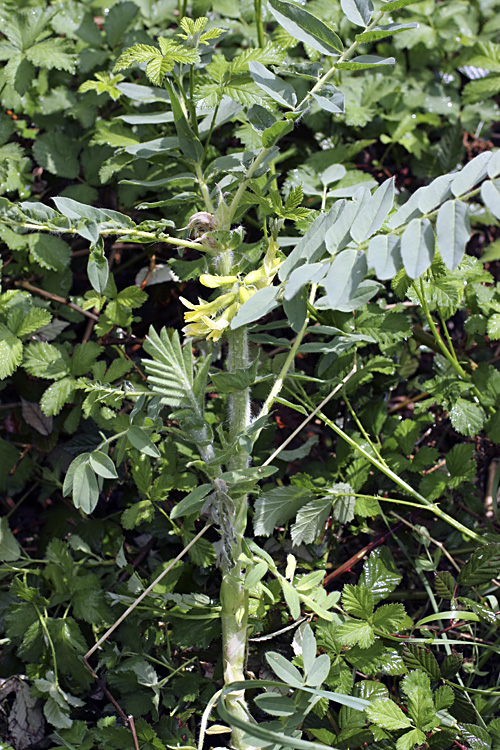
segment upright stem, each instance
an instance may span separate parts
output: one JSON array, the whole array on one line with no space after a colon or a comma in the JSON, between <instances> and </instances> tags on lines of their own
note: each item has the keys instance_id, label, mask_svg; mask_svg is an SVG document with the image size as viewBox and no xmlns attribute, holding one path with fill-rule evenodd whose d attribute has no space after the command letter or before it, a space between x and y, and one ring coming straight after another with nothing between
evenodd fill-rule
<instances>
[{"instance_id":1,"label":"upright stem","mask_svg":"<svg viewBox=\"0 0 500 750\"><path fill-rule=\"evenodd\" d=\"M242 551L242 545L247 523L248 501L247 494L232 498L234 505L233 529L234 539L232 553L234 561L232 567L224 572L220 589L223 653L224 682L227 684L238 681L244 681L247 646L248 600L248 591L244 589L242 565L239 559ZM232 443L236 438L250 423L250 389L246 388L229 395L229 442ZM246 369L249 365L247 328L243 327L228 333L228 351L226 364L229 371L234 372L239 369ZM248 720L248 714L245 703L244 691L240 690L228 696L226 705L230 713L241 720ZM230 470L243 470L248 466L249 456L244 449L236 450L229 464ZM224 251L218 260L218 270L223 275L228 275L231 270L232 258L230 251ZM232 735L232 745L239 750L249 750L250 746L244 742L242 730L234 728Z\"/></svg>"},{"instance_id":2,"label":"upright stem","mask_svg":"<svg viewBox=\"0 0 500 750\"><path fill-rule=\"evenodd\" d=\"M257 35L258 43L261 48L265 47L265 36L263 19L262 14L262 0L254 0L254 7L256 23L257 31Z\"/></svg>"}]
</instances>

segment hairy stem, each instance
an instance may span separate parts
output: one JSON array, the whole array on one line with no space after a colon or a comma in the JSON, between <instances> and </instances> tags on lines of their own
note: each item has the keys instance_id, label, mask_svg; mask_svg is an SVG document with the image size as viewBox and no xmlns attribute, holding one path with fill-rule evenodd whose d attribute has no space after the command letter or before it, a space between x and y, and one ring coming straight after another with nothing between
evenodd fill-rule
<instances>
[{"instance_id":1,"label":"hairy stem","mask_svg":"<svg viewBox=\"0 0 500 750\"><path fill-rule=\"evenodd\" d=\"M232 550L233 566L224 571L220 590L222 613L221 611L224 679L225 684L244 681L247 649L248 591L244 589L242 565L239 559L242 551L242 544L247 524L248 498L246 494L231 498L234 505L233 527L234 539ZM250 389L246 388L229 395L229 443L234 442L238 434L245 430L250 423ZM229 372L248 368L249 362L247 328L243 327L228 334L228 349L226 365ZM238 690L227 697L226 706L230 714L241 720L248 720L243 690ZM236 450L229 463L229 470L243 470L248 466L249 456L244 449ZM225 250L218 259L218 269L221 274L226 275L231 272L232 254ZM238 750L249 750L249 746L243 741L243 732L239 729L233 727L232 744Z\"/></svg>"}]
</instances>

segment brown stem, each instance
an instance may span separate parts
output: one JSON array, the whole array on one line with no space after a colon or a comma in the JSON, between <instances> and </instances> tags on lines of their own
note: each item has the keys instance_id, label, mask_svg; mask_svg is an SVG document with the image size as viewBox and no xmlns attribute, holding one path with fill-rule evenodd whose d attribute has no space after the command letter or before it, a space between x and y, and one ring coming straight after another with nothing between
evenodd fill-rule
<instances>
[{"instance_id":1,"label":"brown stem","mask_svg":"<svg viewBox=\"0 0 500 750\"><path fill-rule=\"evenodd\" d=\"M20 282L16 282L16 285L53 301L67 306L85 316L95 321L99 320L99 316L89 311L84 310L74 303L64 298L34 286L25 280Z\"/></svg>"}]
</instances>

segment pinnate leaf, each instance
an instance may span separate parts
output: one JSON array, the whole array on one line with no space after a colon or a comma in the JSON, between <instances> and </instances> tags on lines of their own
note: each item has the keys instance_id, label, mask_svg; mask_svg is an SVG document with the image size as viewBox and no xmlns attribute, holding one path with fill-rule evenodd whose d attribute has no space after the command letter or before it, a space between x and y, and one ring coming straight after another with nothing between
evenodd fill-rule
<instances>
[{"instance_id":1,"label":"pinnate leaf","mask_svg":"<svg viewBox=\"0 0 500 750\"><path fill-rule=\"evenodd\" d=\"M440 676L439 666L436 659L430 650L424 646L416 644L408 643L403 647L402 656L405 665L408 669L417 670L422 670L429 675L432 680L438 680Z\"/></svg>"},{"instance_id":2,"label":"pinnate leaf","mask_svg":"<svg viewBox=\"0 0 500 750\"><path fill-rule=\"evenodd\" d=\"M356 585L345 584L342 596L342 605L346 611L356 617L363 619L368 619L373 612L374 605L372 592L366 586L360 585Z\"/></svg>"}]
</instances>

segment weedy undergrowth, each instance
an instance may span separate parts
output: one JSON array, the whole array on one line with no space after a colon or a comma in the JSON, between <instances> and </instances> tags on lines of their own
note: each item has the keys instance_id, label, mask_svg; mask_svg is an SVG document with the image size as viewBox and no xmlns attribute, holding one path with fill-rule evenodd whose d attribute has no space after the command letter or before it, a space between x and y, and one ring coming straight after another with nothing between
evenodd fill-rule
<instances>
[{"instance_id":1,"label":"weedy undergrowth","mask_svg":"<svg viewBox=\"0 0 500 750\"><path fill-rule=\"evenodd\" d=\"M332 161L312 177L305 167L279 174L290 142L309 117L341 118L355 91L384 80L388 97L394 57L366 54L366 46L418 32L403 0L341 0L336 27L322 19L320 5L269 0L269 11L254 3L255 46L228 50L223 20L179 15L179 25L145 41L141 35L122 51L110 72L99 72L80 86L81 93L128 101L129 113L95 123L95 144L114 147L101 166L102 181L118 173L128 189L173 191L165 198L141 201L131 213L95 206L77 192L52 198L54 202L0 200L0 220L19 267L34 262L58 274L70 263L69 237L89 247L86 270L91 289L71 300L20 277L1 297L0 372L4 379L23 371L33 378L51 381L36 406L23 395L23 417L47 438L59 416L69 436L85 418L87 445L78 444L64 472L58 460L44 475L77 509L72 536L52 541L42 562L27 556L2 520L3 560L12 576L6 637L30 663L31 696L43 698L45 718L56 728L55 739L67 746L180 743L176 715L191 693L175 679L170 631L151 630L146 619L162 617L180 631L183 622L203 622L200 639L208 647L220 620L222 641L221 691L201 680L197 694L206 707L199 726L188 726L186 745L230 729L232 747L357 748L368 743L405 750L421 745L444 750L455 743L489 747L498 741L497 692L465 686L455 649L464 639L428 629L445 620L452 629L497 623L491 580L500 574L498 531L471 521L472 500L462 514L440 500L450 488L468 494L474 471L472 443L458 442L446 453L446 473L438 470L439 449L419 444L429 423L426 406L441 407L456 433L470 439L483 431L494 444L500 441L498 417L499 374L487 356L477 361L451 335L447 322L463 307L471 311L465 326L469 344L498 337L499 293L484 265L465 252L480 205L492 222L500 219L500 159L498 152L482 151L458 171L454 162L400 203L393 176L379 183L352 177L340 188L350 147L339 145ZM320 548L326 524L346 525L378 517L389 527L399 505L414 515L400 519L426 549L414 568L434 611L413 621L401 602L387 601L402 578L389 551L380 547L367 558L359 583L326 593L324 560L304 557L308 545ZM122 533L110 524L96 547L83 520L97 510L111 489L126 485L130 475L137 491L120 519L123 532L148 524L168 546L180 539L195 566L220 570L220 585L214 597L186 591L180 554L151 592L125 558ZM134 704L132 693L140 684L159 724L157 730L119 713L133 734L106 716L89 735L79 710L90 679L75 666L87 645L77 620L87 622L87 635L102 645L95 673L106 666L110 691L119 688L137 716L149 709ZM175 327L152 326L142 342L143 360L133 360L123 348L154 275L166 271L155 255L172 251L166 280L196 280L199 301L183 296L183 338ZM273 447L268 438L272 415L279 406L303 416L297 434L314 419L336 437L336 455L319 477L302 471L287 479L285 466L308 457L318 439L314 432L299 448ZM435 376L420 380L414 420L388 416L379 394L416 372L419 344L435 354ZM274 608L281 613L277 634L293 632L293 661L270 649L249 681L249 636ZM109 242L145 247L150 262L139 282L118 290L107 253ZM443 559L430 554L430 543L456 565L446 546L425 531L429 519L437 519L456 547L468 545L456 581L447 569L437 572L434 592L424 575ZM85 340L73 346L40 333L59 322L36 294L87 320ZM37 12L11 22L9 45L15 45L18 22L28 65L36 65L49 16ZM121 654L103 634L113 620L111 606L128 605L135 614L132 637L120 623ZM244 147L217 153L218 131L235 122ZM128 589L104 593L108 565L116 562L130 578ZM276 559L264 539L289 526L292 541ZM68 43L59 40L60 59L44 66L66 69L71 63ZM474 651L499 652L495 644L468 631ZM166 123L165 131L153 139L124 126L149 127ZM26 702L24 677L1 688ZM218 535L190 546L202 520ZM147 647L140 658L129 644L146 628ZM112 363L100 358L102 345L117 335ZM160 102L161 112L135 112L136 104ZM391 696L380 675L396 676L397 695ZM380 141L395 147L404 134L393 131ZM174 203L189 207L174 220L167 217ZM318 360L310 371L298 365L305 354ZM206 728L215 706L224 724ZM9 62L10 85L22 69ZM168 494L185 493L178 502L164 505ZM304 194L317 197L313 208L304 207ZM197 639L177 634L181 648ZM173 673L159 679L155 665ZM404 538L397 547L411 560ZM435 597L451 602L442 612ZM307 58L293 53L301 43Z\"/></svg>"}]
</instances>

